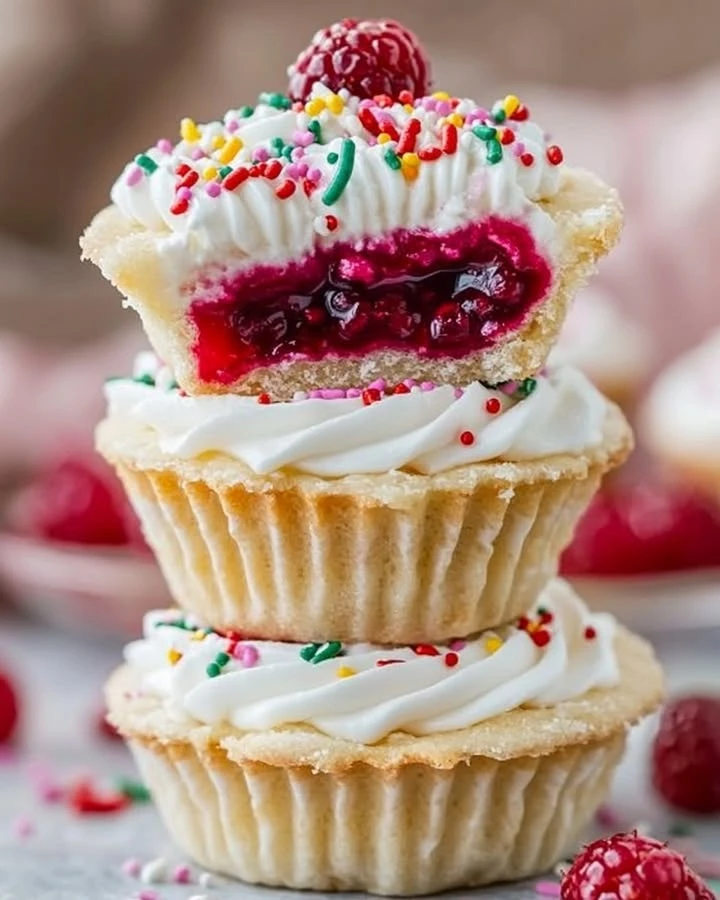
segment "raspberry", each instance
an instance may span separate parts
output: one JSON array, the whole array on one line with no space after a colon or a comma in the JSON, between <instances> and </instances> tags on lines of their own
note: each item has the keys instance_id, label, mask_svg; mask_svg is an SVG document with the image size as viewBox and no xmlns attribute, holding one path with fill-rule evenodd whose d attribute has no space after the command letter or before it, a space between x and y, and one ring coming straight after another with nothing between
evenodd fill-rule
<instances>
[{"instance_id":1,"label":"raspberry","mask_svg":"<svg viewBox=\"0 0 720 900\"><path fill-rule=\"evenodd\" d=\"M669 486L650 482L615 488L597 495L579 525L573 542L563 555L561 569L564 575L628 575L716 566L720 564L720 514L707 502L691 494Z\"/></svg>"},{"instance_id":2,"label":"raspberry","mask_svg":"<svg viewBox=\"0 0 720 900\"><path fill-rule=\"evenodd\" d=\"M47 539L71 543L102 545L122 545L130 542L139 543L136 526L131 526L127 503L113 473L98 459L66 458L41 474L32 484L18 495L11 511L11 520L19 530Z\"/></svg>"},{"instance_id":3,"label":"raspberry","mask_svg":"<svg viewBox=\"0 0 720 900\"><path fill-rule=\"evenodd\" d=\"M576 858L562 880L561 889L561 900L713 900L713 894L697 875L691 870L682 856L659 841L634 834L617 834L609 838L598 840L586 847Z\"/></svg>"},{"instance_id":4,"label":"raspberry","mask_svg":"<svg viewBox=\"0 0 720 900\"><path fill-rule=\"evenodd\" d=\"M19 703L17 694L12 682L8 675L0 671L0 744L9 741L14 735L17 727L19 716Z\"/></svg>"},{"instance_id":5,"label":"raspberry","mask_svg":"<svg viewBox=\"0 0 720 900\"><path fill-rule=\"evenodd\" d=\"M653 748L653 784L662 797L673 806L689 812L706 813L720 812L720 697L688 696L671 702L665 707Z\"/></svg>"},{"instance_id":6,"label":"raspberry","mask_svg":"<svg viewBox=\"0 0 720 900\"><path fill-rule=\"evenodd\" d=\"M319 81L335 93L344 87L353 95L363 100L384 94L396 100L403 91L408 91L414 98L426 95L430 88L430 71L429 62L422 47L414 34L393 20L365 20L346 19L317 33L310 46L303 51L289 70L289 95L293 100L305 101L310 97L313 85Z\"/></svg>"}]
</instances>

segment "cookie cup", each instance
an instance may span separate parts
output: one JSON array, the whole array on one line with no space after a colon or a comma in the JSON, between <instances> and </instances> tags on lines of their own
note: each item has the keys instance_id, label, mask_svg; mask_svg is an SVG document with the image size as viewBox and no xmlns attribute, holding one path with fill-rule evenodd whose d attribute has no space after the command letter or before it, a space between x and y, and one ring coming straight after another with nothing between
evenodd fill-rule
<instances>
[{"instance_id":1,"label":"cookie cup","mask_svg":"<svg viewBox=\"0 0 720 900\"><path fill-rule=\"evenodd\" d=\"M546 870L569 849L604 798L614 768L624 749L627 727L660 704L663 677L648 645L620 628L616 641L622 679L617 687L597 690L547 709L517 709L467 729L423 737L396 732L371 747L328 737L308 726L283 727L263 732L240 732L229 726L207 726L168 715L158 699L138 693L138 674L127 666L113 674L107 689L110 720L127 739L167 827L180 848L204 867L253 883L313 890L361 890L383 895L415 895L526 877Z\"/></svg>"},{"instance_id":2,"label":"cookie cup","mask_svg":"<svg viewBox=\"0 0 720 900\"><path fill-rule=\"evenodd\" d=\"M632 434L620 411L609 405L601 444L581 454L552 456L534 461L479 463L428 476L397 471L376 475L356 475L333 479L283 472L259 476L229 456L211 453L187 460L164 454L152 429L125 418L109 418L98 430L98 450L117 468L177 604L213 627L276 640L312 641L325 634L342 641L393 644L448 640L506 623L525 612L557 569L558 559L605 472L623 462L632 446Z\"/></svg>"}]
</instances>

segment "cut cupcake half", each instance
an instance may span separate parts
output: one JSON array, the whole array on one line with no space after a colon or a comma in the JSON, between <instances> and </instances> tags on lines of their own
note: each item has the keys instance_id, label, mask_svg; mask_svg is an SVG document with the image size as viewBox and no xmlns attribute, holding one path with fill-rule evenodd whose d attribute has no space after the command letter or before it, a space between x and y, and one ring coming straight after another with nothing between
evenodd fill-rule
<instances>
[{"instance_id":1,"label":"cut cupcake half","mask_svg":"<svg viewBox=\"0 0 720 900\"><path fill-rule=\"evenodd\" d=\"M409 377L457 384L480 378L490 384L532 376L543 364L557 336L574 293L618 239L623 214L616 194L593 175L563 165L561 148L549 142L516 97L510 95L486 110L473 101L440 93L398 101L361 98L317 84L306 103L266 94L255 107L228 111L223 121L200 126L185 119L179 144L162 141L131 163L113 188L113 205L99 214L82 237L83 250L139 313L153 346L188 393L267 393L284 400L298 390L353 387L379 377L400 381Z\"/></svg>"}]
</instances>

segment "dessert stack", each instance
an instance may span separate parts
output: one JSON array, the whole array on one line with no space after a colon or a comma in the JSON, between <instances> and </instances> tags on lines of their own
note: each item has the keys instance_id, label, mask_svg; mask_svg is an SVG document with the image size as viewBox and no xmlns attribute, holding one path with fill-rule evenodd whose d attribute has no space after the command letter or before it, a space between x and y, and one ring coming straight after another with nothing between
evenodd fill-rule
<instances>
[{"instance_id":1,"label":"dessert stack","mask_svg":"<svg viewBox=\"0 0 720 900\"><path fill-rule=\"evenodd\" d=\"M574 841L603 798L630 724L659 704L663 679L649 647L605 615L592 614L566 584L555 578L559 555L604 473L624 460L632 437L621 412L571 367L544 368L575 291L618 238L622 212L615 193L589 174L572 168L512 94L488 107L431 88L429 63L415 36L396 22L345 20L319 33L291 67L287 93L269 93L209 124L182 119L179 142L163 139L129 163L112 190L112 205L98 215L83 236L83 249L141 316L154 352L138 358L133 376L108 382L108 418L99 426L98 445L126 486L178 606L151 614L108 687L109 717L129 742L171 834L202 865L251 882L300 888L415 894L523 877L552 865Z\"/></svg>"}]
</instances>

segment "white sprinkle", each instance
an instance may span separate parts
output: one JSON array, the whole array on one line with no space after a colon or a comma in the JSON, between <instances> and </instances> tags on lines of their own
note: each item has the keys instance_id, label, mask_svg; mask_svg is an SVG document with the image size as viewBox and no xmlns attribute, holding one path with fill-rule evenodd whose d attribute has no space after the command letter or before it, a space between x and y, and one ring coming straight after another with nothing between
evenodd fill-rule
<instances>
[{"instance_id":1,"label":"white sprinkle","mask_svg":"<svg viewBox=\"0 0 720 900\"><path fill-rule=\"evenodd\" d=\"M154 376L160 365L157 357L152 351L143 351L136 355L133 366L133 377L138 378L147 375Z\"/></svg>"},{"instance_id":2,"label":"white sprinkle","mask_svg":"<svg viewBox=\"0 0 720 900\"><path fill-rule=\"evenodd\" d=\"M296 391L293 396L293 400L296 402L303 401L307 399L307 393L303 391Z\"/></svg>"},{"instance_id":3,"label":"white sprinkle","mask_svg":"<svg viewBox=\"0 0 720 900\"><path fill-rule=\"evenodd\" d=\"M189 900L209 900L208 895L204 894L195 894L190 897Z\"/></svg>"},{"instance_id":4,"label":"white sprinkle","mask_svg":"<svg viewBox=\"0 0 720 900\"><path fill-rule=\"evenodd\" d=\"M168 866L166 860L161 856L150 861L143 866L140 872L140 881L145 884L161 883L167 879L168 871Z\"/></svg>"},{"instance_id":5,"label":"white sprinkle","mask_svg":"<svg viewBox=\"0 0 720 900\"><path fill-rule=\"evenodd\" d=\"M315 218L313 222L313 226L316 233L322 236L326 236L331 232L327 224L326 217L321 216Z\"/></svg>"},{"instance_id":6,"label":"white sprinkle","mask_svg":"<svg viewBox=\"0 0 720 900\"><path fill-rule=\"evenodd\" d=\"M198 885L203 888L209 888L214 886L215 882L214 878L212 874L208 872L202 872L198 878Z\"/></svg>"}]
</instances>

